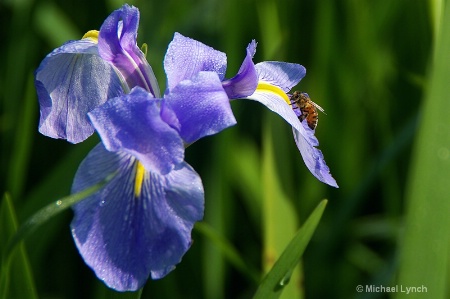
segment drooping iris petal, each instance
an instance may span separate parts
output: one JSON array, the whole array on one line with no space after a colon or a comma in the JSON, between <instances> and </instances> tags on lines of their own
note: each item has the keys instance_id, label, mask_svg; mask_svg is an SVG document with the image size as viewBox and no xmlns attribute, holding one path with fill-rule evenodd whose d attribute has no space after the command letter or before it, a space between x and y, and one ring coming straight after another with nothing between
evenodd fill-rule
<instances>
[{"instance_id":1,"label":"drooping iris petal","mask_svg":"<svg viewBox=\"0 0 450 299\"><path fill-rule=\"evenodd\" d=\"M304 77L306 71L303 66L296 64L277 62L263 62L256 65L256 69L260 80L256 92L247 98L260 102L274 112L278 114L282 117L292 126L295 142L300 152L307 167L315 177L321 181L334 187L338 187L336 182L331 175L320 150L315 147L320 145L312 130L308 127L306 120L301 123L293 109L290 99L286 93Z\"/></svg>"},{"instance_id":2,"label":"drooping iris petal","mask_svg":"<svg viewBox=\"0 0 450 299\"><path fill-rule=\"evenodd\" d=\"M306 75L306 69L302 65L291 63L282 62L274 61L265 61L255 65L258 75L260 81L266 82L279 87L286 93L290 91L293 87L299 83L301 79Z\"/></svg>"},{"instance_id":3,"label":"drooping iris petal","mask_svg":"<svg viewBox=\"0 0 450 299\"><path fill-rule=\"evenodd\" d=\"M298 148L307 167L314 176L320 181L337 188L338 186L334 178L331 176L329 168L326 164L322 153L320 150L312 146L301 133L293 128L294 139ZM312 131L307 125L304 129Z\"/></svg>"},{"instance_id":4,"label":"drooping iris petal","mask_svg":"<svg viewBox=\"0 0 450 299\"><path fill-rule=\"evenodd\" d=\"M239 70L237 75L230 79L223 81L222 84L227 94L230 99L234 99L246 97L252 94L255 90L258 84L258 75L254 64L252 60L256 50L256 43L254 40L247 46L247 54Z\"/></svg>"},{"instance_id":5,"label":"drooping iris petal","mask_svg":"<svg viewBox=\"0 0 450 299\"><path fill-rule=\"evenodd\" d=\"M150 276L155 279L161 278L174 269L191 245L191 231L194 223L202 219L204 207L204 193L200 177L189 165L183 162L167 175L163 176L151 171L145 172L140 195L135 195L136 159L125 153L114 153L108 151L100 144L92 150L81 164L75 176L72 192L78 192L99 182L112 173L117 172L116 176L102 189L73 207L75 215L71 225L73 237L80 253L85 261L108 286L119 291L133 291L142 287Z\"/></svg>"},{"instance_id":6,"label":"drooping iris petal","mask_svg":"<svg viewBox=\"0 0 450 299\"><path fill-rule=\"evenodd\" d=\"M154 99L150 93L139 87L135 87L129 94L119 97L111 99L103 105L88 114L95 128L98 132L106 148L111 151L123 151L132 155L140 160L146 169L152 169L163 174L170 172L175 166L183 161L184 157L184 149L183 140L180 138L179 133L162 119L160 113L160 103L161 99Z\"/></svg>"},{"instance_id":7,"label":"drooping iris petal","mask_svg":"<svg viewBox=\"0 0 450 299\"><path fill-rule=\"evenodd\" d=\"M75 143L83 141L95 131L88 118L87 113L104 102L109 98L119 96L122 92L121 82L114 70L109 64L102 60L98 53L97 44L89 38L76 41L70 41L53 51L44 59L35 73L35 81L40 107L40 114L39 131L48 137L66 139L70 142Z\"/></svg>"},{"instance_id":8,"label":"drooping iris petal","mask_svg":"<svg viewBox=\"0 0 450 299\"><path fill-rule=\"evenodd\" d=\"M221 81L215 72L200 72L189 80L181 81L165 98L175 113L180 123L180 134L185 142L191 143L205 136L215 134L228 127L237 124L231 108L228 97L222 87Z\"/></svg>"},{"instance_id":9,"label":"drooping iris petal","mask_svg":"<svg viewBox=\"0 0 450 299\"><path fill-rule=\"evenodd\" d=\"M146 60L145 56L136 44L137 33L139 22L139 10L135 7L125 4L119 9L113 12L104 22L99 32L98 44L100 56L106 61L110 62L113 66L117 68L124 77L130 87L139 86L151 92L155 97L159 97L160 93L156 78L151 67Z\"/></svg>"},{"instance_id":10,"label":"drooping iris petal","mask_svg":"<svg viewBox=\"0 0 450 299\"><path fill-rule=\"evenodd\" d=\"M176 32L169 46L164 59L164 68L167 75L167 84L168 86L166 94L170 91L180 82L191 78L201 71L211 71L218 74L220 81L224 79L226 68L227 59L225 54L190 38L184 36Z\"/></svg>"},{"instance_id":11,"label":"drooping iris petal","mask_svg":"<svg viewBox=\"0 0 450 299\"><path fill-rule=\"evenodd\" d=\"M259 102L263 104L271 110L281 116L293 127L294 139L306 165L313 175L322 182L334 187L338 187L337 183L331 175L328 167L325 162L323 155L320 150L315 147L319 145L319 143L312 130L308 126L306 120L301 123L294 112L291 106L288 105L283 98L274 92L267 90L258 90L248 98Z\"/></svg>"}]
</instances>

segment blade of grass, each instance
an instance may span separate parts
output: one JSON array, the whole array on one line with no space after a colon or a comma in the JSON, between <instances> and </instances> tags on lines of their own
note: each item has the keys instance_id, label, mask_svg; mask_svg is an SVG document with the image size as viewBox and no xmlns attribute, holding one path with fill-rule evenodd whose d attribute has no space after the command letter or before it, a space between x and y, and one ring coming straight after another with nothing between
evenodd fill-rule
<instances>
[{"instance_id":1,"label":"blade of grass","mask_svg":"<svg viewBox=\"0 0 450 299\"><path fill-rule=\"evenodd\" d=\"M402 241L400 266L398 284L407 287L426 287L426 298L448 298L449 292L449 284L450 222L449 214L450 206L448 183L450 179L450 127L448 119L448 111L450 111L450 101L448 101L448 78L450 78L450 61L447 56L450 51L450 4L444 4L441 26L438 33L433 61L433 65L423 108L423 118L419 131L413 159L413 165L409 180L409 186L407 196L407 210L404 237ZM424 294L417 292L412 293L398 292L396 298L423 298Z\"/></svg>"},{"instance_id":2,"label":"blade of grass","mask_svg":"<svg viewBox=\"0 0 450 299\"><path fill-rule=\"evenodd\" d=\"M320 220L328 200L322 200L306 221L300 230L299 230L283 252L271 270L266 276L255 294L254 299L266 299L279 298L285 287L289 282L291 273L299 261L317 226Z\"/></svg>"},{"instance_id":3,"label":"blade of grass","mask_svg":"<svg viewBox=\"0 0 450 299\"><path fill-rule=\"evenodd\" d=\"M116 173L112 173L100 182L84 190L61 199L44 207L37 212L24 223L21 226L8 242L2 255L2 264L7 262L15 246L38 227L56 215L96 192L106 184L114 177Z\"/></svg>"},{"instance_id":4,"label":"blade of grass","mask_svg":"<svg viewBox=\"0 0 450 299\"><path fill-rule=\"evenodd\" d=\"M11 253L11 259L7 262L2 262L0 277L0 298L4 299L11 298L33 299L38 298L33 277L24 245L22 243ZM7 194L5 194L2 200L0 211L0 253L3 253L6 249L7 240L17 231L18 224L11 197Z\"/></svg>"},{"instance_id":5,"label":"blade of grass","mask_svg":"<svg viewBox=\"0 0 450 299\"><path fill-rule=\"evenodd\" d=\"M228 232L229 228L228 224L231 220L232 202L226 199L231 198L230 189L227 188L229 180L228 173L227 156L230 151L232 136L232 132L225 132L214 145L211 166L207 174L203 176L208 208L205 209L205 213L204 220L222 235L226 236ZM225 298L226 286L225 288L226 265L224 256L217 249L212 243L205 242L203 248L203 271L205 274L203 278L203 283L204 293L206 298ZM214 190L211 193L207 190ZM222 171L212 171L218 169Z\"/></svg>"},{"instance_id":6,"label":"blade of grass","mask_svg":"<svg viewBox=\"0 0 450 299\"><path fill-rule=\"evenodd\" d=\"M32 146L31 145L33 138L33 133L35 128L36 100L35 91L33 83L33 76L29 73L24 100L22 106L24 112L20 114L17 128L15 134L14 146L11 155L9 167L9 172L7 188L14 198L21 198L23 187L25 184L24 178L26 178L26 172Z\"/></svg>"},{"instance_id":7,"label":"blade of grass","mask_svg":"<svg viewBox=\"0 0 450 299\"><path fill-rule=\"evenodd\" d=\"M294 207L281 189L276 171L273 148L273 144L271 124L271 115L267 115L263 132L263 159L262 163L263 191L263 223L264 241L263 268L265 272L269 271L287 244L295 233L298 223ZM292 284L286 289L284 295L287 298L301 298L303 291L301 287L299 271L293 273L293 280L297 282Z\"/></svg>"}]
</instances>

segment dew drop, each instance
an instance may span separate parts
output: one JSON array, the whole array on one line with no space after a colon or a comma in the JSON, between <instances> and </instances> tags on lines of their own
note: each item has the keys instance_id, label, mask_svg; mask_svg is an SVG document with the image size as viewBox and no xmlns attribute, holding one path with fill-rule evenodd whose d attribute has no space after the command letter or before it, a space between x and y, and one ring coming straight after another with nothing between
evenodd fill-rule
<instances>
[{"instance_id":1,"label":"dew drop","mask_svg":"<svg viewBox=\"0 0 450 299\"><path fill-rule=\"evenodd\" d=\"M293 271L293 269L289 270L281 280L280 279L279 286L281 287L285 287L290 281Z\"/></svg>"},{"instance_id":2,"label":"dew drop","mask_svg":"<svg viewBox=\"0 0 450 299\"><path fill-rule=\"evenodd\" d=\"M283 278L279 283L280 286L283 287L287 285L289 283L291 276L287 276Z\"/></svg>"},{"instance_id":3,"label":"dew drop","mask_svg":"<svg viewBox=\"0 0 450 299\"><path fill-rule=\"evenodd\" d=\"M103 200L100 202L100 206L104 206L106 202L107 201Z\"/></svg>"},{"instance_id":4,"label":"dew drop","mask_svg":"<svg viewBox=\"0 0 450 299\"><path fill-rule=\"evenodd\" d=\"M62 204L62 202L63 201L60 200L56 201L56 205L59 206L63 205Z\"/></svg>"}]
</instances>

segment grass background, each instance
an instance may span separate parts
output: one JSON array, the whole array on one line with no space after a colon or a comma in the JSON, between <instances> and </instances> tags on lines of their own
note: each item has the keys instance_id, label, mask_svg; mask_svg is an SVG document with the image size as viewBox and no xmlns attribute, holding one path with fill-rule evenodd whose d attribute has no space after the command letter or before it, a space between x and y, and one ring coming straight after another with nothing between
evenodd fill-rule
<instances>
[{"instance_id":1,"label":"grass background","mask_svg":"<svg viewBox=\"0 0 450 299\"><path fill-rule=\"evenodd\" d=\"M411 294L407 298L449 298L450 210L450 123L448 115L450 104L448 83L450 79L450 5L444 1L366 0L320 1L242 0L152 1L128 1L141 11L138 44L149 44L148 58L163 90L165 79L162 63L167 46L176 31L228 53L228 78L235 74L244 57L247 44L254 38L259 42L254 61L275 60L299 63L306 67L307 75L296 89L306 91L328 114L321 114L316 134L328 165L341 188L335 189L318 182L306 169L294 143L290 127L280 118L257 103L238 101L231 103L239 124L215 136L202 139L187 149L186 159L202 176L206 194L206 213L204 222L193 232L194 244L175 271L162 280L147 282L141 298L250 298L256 291L261 273L268 270L299 227L323 198L328 198L327 208L294 276L283 294L284 298L394 298L405 294L356 292L356 285L425 286L428 292ZM97 135L78 145L44 137L37 132L39 109L33 82L33 72L48 53L69 39L79 39L86 31L99 28L106 17L122 5L123 1L0 0L0 166L0 192L8 192L1 202L0 239L4 245L8 235L40 208L68 194L77 166L98 141ZM10 265L9 298L133 298L134 294L117 294L107 289L84 263L78 254L70 235L71 211L65 211L40 228L14 253L20 257ZM243 262L240 267L233 254Z\"/></svg>"}]
</instances>

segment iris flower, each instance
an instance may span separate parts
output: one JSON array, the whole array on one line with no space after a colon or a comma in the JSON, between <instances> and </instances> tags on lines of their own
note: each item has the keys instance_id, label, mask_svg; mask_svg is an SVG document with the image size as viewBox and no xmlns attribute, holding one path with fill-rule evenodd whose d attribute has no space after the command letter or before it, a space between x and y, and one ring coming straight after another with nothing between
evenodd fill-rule
<instances>
[{"instance_id":1,"label":"iris flower","mask_svg":"<svg viewBox=\"0 0 450 299\"><path fill-rule=\"evenodd\" d=\"M108 286L119 291L130 291L140 289L149 277L155 279L162 278L175 268L191 245L191 231L195 222L203 219L204 193L200 177L184 160L185 147L203 137L214 134L236 123L229 101L229 95L244 97L253 93L257 83L255 73L242 79L238 76L225 81L226 54L177 33L168 48L164 61L167 78L167 88L162 98L153 71L136 43L139 15L137 8L125 5L108 16L99 31L90 31L80 41L70 41L48 55L37 69L35 82L41 109L40 132L54 138L63 138L74 143L83 141L96 130L102 141L88 155L81 164L75 176L72 192L78 192L103 180L112 173L117 174L104 188L74 206L74 218L71 224L73 238L83 259Z\"/></svg>"},{"instance_id":2,"label":"iris flower","mask_svg":"<svg viewBox=\"0 0 450 299\"><path fill-rule=\"evenodd\" d=\"M109 16L98 31L90 31L81 40L68 42L47 55L35 73L35 81L41 112L39 131L48 137L61 138L73 143L81 142L97 131L102 141L83 160L76 174L72 188L74 193L96 184L115 173L114 178L100 190L74 206L74 218L71 224L73 238L83 259L108 286L119 291L132 291L141 288L149 278L160 279L174 269L191 245L191 233L194 223L202 219L204 210L204 193L201 179L194 169L184 161L184 148L203 137L215 134L236 123L229 101L240 98L258 100L292 124L295 140L307 166L318 179L333 186L337 186L330 174L320 151L315 148L318 144L313 131L299 121L290 105L288 92L306 73L301 65L278 62L263 62L255 65L252 60L256 47L254 40L247 48L247 54L236 76L226 80L226 54L176 32L164 58L164 67L167 78L167 88L162 96L152 69L136 42L139 19L139 9L125 4Z\"/></svg>"}]
</instances>

